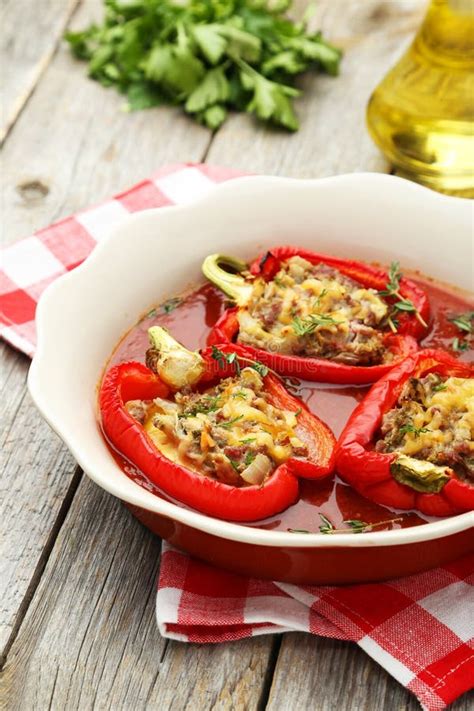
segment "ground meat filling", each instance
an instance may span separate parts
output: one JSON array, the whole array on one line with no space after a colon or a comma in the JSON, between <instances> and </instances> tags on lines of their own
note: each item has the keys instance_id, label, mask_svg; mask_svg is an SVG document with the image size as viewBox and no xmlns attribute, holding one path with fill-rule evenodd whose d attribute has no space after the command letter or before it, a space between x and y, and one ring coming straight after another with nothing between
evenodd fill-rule
<instances>
[{"instance_id":1,"label":"ground meat filling","mask_svg":"<svg viewBox=\"0 0 474 711\"><path fill-rule=\"evenodd\" d=\"M345 364L367 366L388 362L392 356L384 347L383 338L388 312L388 306L375 290L366 288L325 264L312 264L303 258L296 256L282 262L280 270L272 280L268 282L261 278L255 279L253 292L249 303L238 314L240 327L238 341L242 343L277 353L328 359Z\"/></svg>"},{"instance_id":2,"label":"ground meat filling","mask_svg":"<svg viewBox=\"0 0 474 711\"><path fill-rule=\"evenodd\" d=\"M235 486L241 486L264 483L277 467L291 457L306 457L308 453L306 446L296 435L297 417L295 413L277 408L270 403L261 376L251 368L244 368L238 376L225 379L215 386L203 392L175 392L174 400L134 401L126 402L125 407L129 413L142 424L159 449L169 458L205 475Z\"/></svg>"},{"instance_id":3,"label":"ground meat filling","mask_svg":"<svg viewBox=\"0 0 474 711\"><path fill-rule=\"evenodd\" d=\"M404 387L396 407L387 412L384 417L381 428L382 437L376 444L376 450L383 452L397 452L442 466L450 466L460 478L474 483L474 379L466 379L454 377L442 377L432 373L420 379L412 377Z\"/></svg>"}]
</instances>

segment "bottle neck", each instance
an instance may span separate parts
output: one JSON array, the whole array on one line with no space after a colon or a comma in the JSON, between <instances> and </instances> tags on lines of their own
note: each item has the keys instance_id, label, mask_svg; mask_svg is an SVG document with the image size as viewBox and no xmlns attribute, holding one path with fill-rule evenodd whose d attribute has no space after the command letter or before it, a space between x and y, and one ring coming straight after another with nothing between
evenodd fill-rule
<instances>
[{"instance_id":1,"label":"bottle neck","mask_svg":"<svg viewBox=\"0 0 474 711\"><path fill-rule=\"evenodd\" d=\"M446 63L455 67L465 68L474 62L474 0L431 0L427 14L415 41L419 49L423 54L428 55L429 60L435 63Z\"/></svg>"}]
</instances>

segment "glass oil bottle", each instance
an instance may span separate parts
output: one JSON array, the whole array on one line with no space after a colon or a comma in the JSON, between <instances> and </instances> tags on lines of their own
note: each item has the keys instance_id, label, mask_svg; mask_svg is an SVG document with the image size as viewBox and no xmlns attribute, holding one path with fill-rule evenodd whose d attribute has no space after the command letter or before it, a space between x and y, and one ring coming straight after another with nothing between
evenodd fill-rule
<instances>
[{"instance_id":1,"label":"glass oil bottle","mask_svg":"<svg viewBox=\"0 0 474 711\"><path fill-rule=\"evenodd\" d=\"M405 54L380 83L370 99L367 111L368 128L373 138L393 165L397 174L424 184L436 190L466 197L474 197L474 0L431 0L426 17L412 44Z\"/></svg>"}]
</instances>

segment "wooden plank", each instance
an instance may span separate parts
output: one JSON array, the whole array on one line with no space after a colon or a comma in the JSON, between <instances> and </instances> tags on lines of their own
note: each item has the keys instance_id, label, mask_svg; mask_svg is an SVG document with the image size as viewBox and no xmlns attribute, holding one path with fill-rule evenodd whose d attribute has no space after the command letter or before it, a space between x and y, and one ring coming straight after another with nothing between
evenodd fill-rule
<instances>
[{"instance_id":1,"label":"wooden plank","mask_svg":"<svg viewBox=\"0 0 474 711\"><path fill-rule=\"evenodd\" d=\"M69 19L72 13L80 0L42 0L39 11L32 11L31 0L4 0L0 9L0 24L2 31L0 38L0 63L2 78L0 85L0 106L2 107L0 121L0 143L2 142L33 91L35 86L51 60Z\"/></svg>"},{"instance_id":2,"label":"wooden plank","mask_svg":"<svg viewBox=\"0 0 474 711\"><path fill-rule=\"evenodd\" d=\"M160 541L138 524L122 505L85 478L81 483L23 624L9 654L2 676L2 694L9 711L36 709L68 710L173 708L178 709L256 709L265 680L265 672L271 651L271 641L264 638L239 642L232 645L204 646L169 643L159 636L155 620L155 582L159 561Z\"/></svg>"},{"instance_id":3,"label":"wooden plank","mask_svg":"<svg viewBox=\"0 0 474 711\"><path fill-rule=\"evenodd\" d=\"M373 711L377 709L403 709L407 711L420 711L419 702L355 644L316 637L307 634L294 633L284 635L265 711L299 711L313 709L320 711ZM469 711L472 707L474 693L467 693L450 707L451 711Z\"/></svg>"},{"instance_id":4,"label":"wooden plank","mask_svg":"<svg viewBox=\"0 0 474 711\"><path fill-rule=\"evenodd\" d=\"M244 711L252 711L262 707L262 702L266 697L267 675L271 670L271 662L275 640L269 637L256 637L256 638L218 645L187 645L175 642L169 642L158 676L149 696L148 709L172 709L176 711L212 709L214 711L233 709ZM125 698L124 708L136 708L133 697Z\"/></svg>"},{"instance_id":5,"label":"wooden plank","mask_svg":"<svg viewBox=\"0 0 474 711\"><path fill-rule=\"evenodd\" d=\"M179 109L162 108L132 113L123 112L124 98L87 78L85 64L74 59L66 46L61 46L30 101L13 128L3 150L3 169L0 181L0 190L4 197L3 217L7 241L19 238L72 212L95 203L147 176L166 163L201 160L209 144L211 133L182 115ZM102 5L101 0L90 0L75 14L72 26L76 29L86 26L97 14Z\"/></svg>"},{"instance_id":6,"label":"wooden plank","mask_svg":"<svg viewBox=\"0 0 474 711\"><path fill-rule=\"evenodd\" d=\"M182 160L201 160L209 141L209 132L191 123L172 108L128 115L120 109L123 99L85 77L85 65L73 59L66 48L61 47L4 144L0 184L5 241L13 241L80 208L96 202L148 175L164 163ZM65 448L41 419L26 393L26 376L28 360L3 344L4 364L1 375L6 379L3 419L6 435L2 506L5 533L2 542L7 552L4 556L0 592L5 592L1 602L0 653L25 610L25 595L32 594L35 583L35 571L42 567L42 551L47 544L72 480L75 464ZM82 27L97 15L102 6L101 0L86 2L74 19L75 27Z\"/></svg>"},{"instance_id":7,"label":"wooden plank","mask_svg":"<svg viewBox=\"0 0 474 711\"><path fill-rule=\"evenodd\" d=\"M345 52L339 78L307 75L302 81L303 97L296 103L301 125L300 130L293 135L263 127L246 115L235 115L226 123L213 142L208 155L209 162L227 165L249 172L308 178L358 171L374 171L387 172L389 166L369 137L365 124L365 108L371 92L399 55L420 22L422 12L426 6L425 0L408 0L397 2L385 0L318 0L314 25L323 29L324 35Z\"/></svg>"},{"instance_id":8,"label":"wooden plank","mask_svg":"<svg viewBox=\"0 0 474 711\"><path fill-rule=\"evenodd\" d=\"M2 343L0 347L1 369L0 399L1 419L5 423L0 442L2 476L0 482L0 519L2 523L2 534L0 544L0 660L8 645L10 637L21 617L22 604L28 596L31 584L42 567L42 558L47 548L51 532L60 517L63 501L74 478L76 464L62 443L52 432L33 406L25 390L25 381L29 360Z\"/></svg>"}]
</instances>

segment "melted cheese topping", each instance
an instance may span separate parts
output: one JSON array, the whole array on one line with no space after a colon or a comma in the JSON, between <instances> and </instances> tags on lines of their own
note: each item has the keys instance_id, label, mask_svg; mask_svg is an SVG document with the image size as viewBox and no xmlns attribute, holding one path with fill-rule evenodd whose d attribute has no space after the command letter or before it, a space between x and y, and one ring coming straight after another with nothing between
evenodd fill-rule
<instances>
[{"instance_id":1,"label":"melted cheese topping","mask_svg":"<svg viewBox=\"0 0 474 711\"><path fill-rule=\"evenodd\" d=\"M458 443L464 443L474 456L474 379L466 379L454 377L450 377L443 381L443 389L431 393L426 399L424 405L417 403L411 403L410 417L415 431L406 432L403 444L396 449L404 454L415 457L424 451L431 450L435 452L445 450Z\"/></svg>"},{"instance_id":2,"label":"melted cheese topping","mask_svg":"<svg viewBox=\"0 0 474 711\"><path fill-rule=\"evenodd\" d=\"M144 427L158 449L170 460L181 463L195 471L210 473L212 469L213 455L224 453L235 447L241 450L242 461L237 465L228 454L229 463L233 465L236 471L243 470L259 454L263 453L272 460L272 469L296 454L303 454L306 447L296 435L297 417L294 412L277 408L268 401L260 375L252 368L244 368L238 377L225 379L217 386L197 395L175 395L176 402L157 399L147 406Z\"/></svg>"},{"instance_id":3,"label":"melted cheese topping","mask_svg":"<svg viewBox=\"0 0 474 711\"><path fill-rule=\"evenodd\" d=\"M273 280L268 282L259 277L253 283L253 291L247 306L239 310L238 315L240 329L239 338L242 342L278 352L291 353L299 349L301 336L311 334L312 339L322 333L329 338L343 340L350 338L353 323L376 326L388 315L388 307L375 290L362 287L334 270L329 270L320 265L314 265L296 255L282 263L280 270Z\"/></svg>"}]
</instances>

